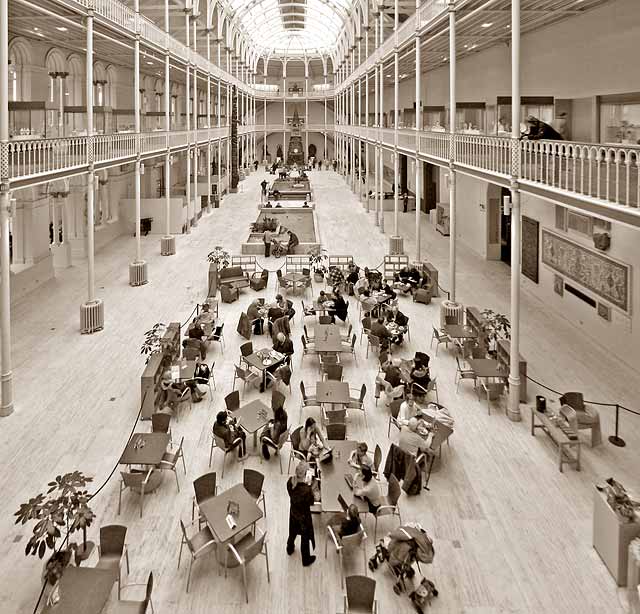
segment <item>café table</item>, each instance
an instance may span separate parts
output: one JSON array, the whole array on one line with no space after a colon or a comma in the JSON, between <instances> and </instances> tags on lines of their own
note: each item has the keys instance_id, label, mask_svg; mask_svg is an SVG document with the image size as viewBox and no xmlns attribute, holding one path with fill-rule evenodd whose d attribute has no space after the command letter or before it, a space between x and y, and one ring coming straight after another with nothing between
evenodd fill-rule
<instances>
[{"instance_id":1,"label":"caf\u00e9 table","mask_svg":"<svg viewBox=\"0 0 640 614\"><path fill-rule=\"evenodd\" d=\"M264 516L260 507L256 504L256 500L248 493L243 484L238 484L214 497L203 501L199 506L200 513L205 519L217 542L223 545L230 542L238 535L253 525ZM227 522L228 509L230 501L238 505L238 513L234 515L235 526L231 527ZM227 548L217 548L218 561L224 565L226 557ZM237 564L235 558L229 558L229 566Z\"/></svg>"},{"instance_id":2,"label":"caf\u00e9 table","mask_svg":"<svg viewBox=\"0 0 640 614\"><path fill-rule=\"evenodd\" d=\"M48 605L42 610L43 614L101 614L108 600L118 576L117 569L100 569L88 567L82 567L68 566L64 571L58 587L59 601L54 605Z\"/></svg>"},{"instance_id":3,"label":"caf\u00e9 table","mask_svg":"<svg viewBox=\"0 0 640 614\"><path fill-rule=\"evenodd\" d=\"M349 384L346 382L329 380L325 381L317 382L316 387L316 399L321 403L334 404L348 404L350 400Z\"/></svg>"},{"instance_id":4,"label":"caf\u00e9 table","mask_svg":"<svg viewBox=\"0 0 640 614\"><path fill-rule=\"evenodd\" d=\"M484 379L495 378L499 378L503 379L507 378L508 374L500 362L492 359L468 359L467 361L470 367L478 378Z\"/></svg>"},{"instance_id":5,"label":"caf\u00e9 table","mask_svg":"<svg viewBox=\"0 0 640 614\"><path fill-rule=\"evenodd\" d=\"M130 465L137 465L154 466L159 464L169 444L170 440L169 433L134 433L128 442L119 460L119 464Z\"/></svg>"},{"instance_id":6,"label":"caf\u00e9 table","mask_svg":"<svg viewBox=\"0 0 640 614\"><path fill-rule=\"evenodd\" d=\"M258 431L268 424L271 414L270 408L260 400L256 399L244 405L235 411L233 415L236 419L238 425L242 427L245 431L253 435L253 439L254 455L257 445L257 441Z\"/></svg>"},{"instance_id":7,"label":"caf\u00e9 table","mask_svg":"<svg viewBox=\"0 0 640 614\"><path fill-rule=\"evenodd\" d=\"M292 284L293 291L295 292L297 286L302 287L305 281L308 277L302 273L296 272L292 272L284 275L283 278Z\"/></svg>"},{"instance_id":8,"label":"caf\u00e9 table","mask_svg":"<svg viewBox=\"0 0 640 614\"><path fill-rule=\"evenodd\" d=\"M367 502L354 496L353 492L345 480L345 474L355 474L356 470L347 463L352 452L356 448L359 442L347 440L328 440L326 445L332 449L332 461L319 465L320 474L321 508L322 512L334 513L343 511L338 499L338 495L342 495L347 504L355 503L361 513L368 513L368 507Z\"/></svg>"},{"instance_id":9,"label":"caf\u00e9 table","mask_svg":"<svg viewBox=\"0 0 640 614\"><path fill-rule=\"evenodd\" d=\"M314 327L314 345L317 353L337 353L345 351L350 351L350 348L343 343L340 326L336 324L316 324Z\"/></svg>"},{"instance_id":10,"label":"caf\u00e9 table","mask_svg":"<svg viewBox=\"0 0 640 614\"><path fill-rule=\"evenodd\" d=\"M478 337L478 333L470 326L466 325L450 324L443 327L445 332L450 338L455 339L475 339Z\"/></svg>"},{"instance_id":11,"label":"caf\u00e9 table","mask_svg":"<svg viewBox=\"0 0 640 614\"><path fill-rule=\"evenodd\" d=\"M245 357L245 362L262 373L262 390L266 389L266 371L271 368L280 364L286 359L285 355L275 351L270 348L263 348Z\"/></svg>"},{"instance_id":12,"label":"caf\u00e9 table","mask_svg":"<svg viewBox=\"0 0 640 614\"><path fill-rule=\"evenodd\" d=\"M174 382L184 382L193 379L195 371L196 363L195 361L190 361L184 359L173 362L170 368L171 378Z\"/></svg>"}]
</instances>

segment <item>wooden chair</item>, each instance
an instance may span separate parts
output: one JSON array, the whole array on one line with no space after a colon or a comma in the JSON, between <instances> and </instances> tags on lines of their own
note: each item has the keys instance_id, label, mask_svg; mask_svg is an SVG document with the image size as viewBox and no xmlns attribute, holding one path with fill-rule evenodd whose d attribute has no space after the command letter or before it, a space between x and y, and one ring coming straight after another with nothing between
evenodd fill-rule
<instances>
[{"instance_id":1,"label":"wooden chair","mask_svg":"<svg viewBox=\"0 0 640 614\"><path fill-rule=\"evenodd\" d=\"M301 432L304 426L300 425L295 430L290 433L290 442L291 446L288 467L288 473L290 473L291 460L295 459L299 461L306 461L306 455L300 450Z\"/></svg>"},{"instance_id":2,"label":"wooden chair","mask_svg":"<svg viewBox=\"0 0 640 614\"><path fill-rule=\"evenodd\" d=\"M328 423L326 426L327 435L327 439L332 440L346 440L346 423Z\"/></svg>"},{"instance_id":3,"label":"wooden chair","mask_svg":"<svg viewBox=\"0 0 640 614\"><path fill-rule=\"evenodd\" d=\"M265 494L263 489L264 475L258 471L245 468L243 474L243 484L245 489L255 500L258 505L262 502L264 514L266 518L266 507Z\"/></svg>"},{"instance_id":4,"label":"wooden chair","mask_svg":"<svg viewBox=\"0 0 640 614\"><path fill-rule=\"evenodd\" d=\"M152 432L156 433L164 433L169 434L170 442L172 441L171 434L170 424L171 418L171 414L163 412L157 412L151 415L151 420Z\"/></svg>"},{"instance_id":5,"label":"wooden chair","mask_svg":"<svg viewBox=\"0 0 640 614\"><path fill-rule=\"evenodd\" d=\"M144 499L145 489L149 484L153 469L142 471L133 469L131 472L121 471L121 480L119 492L118 515L121 513L121 504L122 494L127 488L140 494L140 517L142 517Z\"/></svg>"},{"instance_id":6,"label":"wooden chair","mask_svg":"<svg viewBox=\"0 0 640 614\"><path fill-rule=\"evenodd\" d=\"M182 536L179 553L178 568L179 570L183 546L187 545L190 555L191 555L187 579L186 592L189 593L190 579L193 562L207 554L216 548L216 541L209 527L205 525L203 528L201 528L190 537L188 535L183 521L180 518L180 524Z\"/></svg>"},{"instance_id":7,"label":"wooden chair","mask_svg":"<svg viewBox=\"0 0 640 614\"><path fill-rule=\"evenodd\" d=\"M343 366L339 364L329 364L324 367L324 372L327 380L334 381L342 381L343 370Z\"/></svg>"},{"instance_id":8,"label":"wooden chair","mask_svg":"<svg viewBox=\"0 0 640 614\"><path fill-rule=\"evenodd\" d=\"M376 581L366 576L353 575L345 577L346 591L344 598L344 614L378 614L377 602L375 596Z\"/></svg>"},{"instance_id":9,"label":"wooden chair","mask_svg":"<svg viewBox=\"0 0 640 614\"><path fill-rule=\"evenodd\" d=\"M258 537L251 533L249 533L239 541L233 544L228 544L225 560L225 578L227 577L228 563L228 558L229 552L234 557L238 565L242 568L243 580L246 602L248 604L248 594L246 568L247 564L261 554L265 557L268 582L270 583L270 579L268 553L266 539L267 534L256 527L258 533Z\"/></svg>"},{"instance_id":10,"label":"wooden chair","mask_svg":"<svg viewBox=\"0 0 640 614\"><path fill-rule=\"evenodd\" d=\"M388 437L390 437L390 429L392 425L396 427L399 431L401 429L401 425L398 419L399 414L401 406L404 401L403 399L396 399L389 404L389 408L390 412L388 424Z\"/></svg>"},{"instance_id":11,"label":"wooden chair","mask_svg":"<svg viewBox=\"0 0 640 614\"><path fill-rule=\"evenodd\" d=\"M145 596L142 601L120 600L109 608L109 614L139 614L146 613L150 604L152 614L154 614L154 607L151 599L153 587L153 573L150 573L146 584L129 584L122 587L123 589L134 586L146 586Z\"/></svg>"},{"instance_id":12,"label":"wooden chair","mask_svg":"<svg viewBox=\"0 0 640 614\"><path fill-rule=\"evenodd\" d=\"M212 435L212 440L210 452L209 467L211 467L212 457L214 448L218 448L224 452L222 470L221 477L224 478L224 472L226 457L229 454L237 450L237 446L233 447L227 448L225 442L219 437L214 433ZM233 443L234 444L240 440L240 438L236 438Z\"/></svg>"},{"instance_id":13,"label":"wooden chair","mask_svg":"<svg viewBox=\"0 0 640 614\"><path fill-rule=\"evenodd\" d=\"M430 346L431 348L435 339L437 341L436 350L436 357L438 352L438 348L440 344L444 343L448 350L448 343L453 343L453 340L445 333L438 331L433 325L432 330L432 336Z\"/></svg>"},{"instance_id":14,"label":"wooden chair","mask_svg":"<svg viewBox=\"0 0 640 614\"><path fill-rule=\"evenodd\" d=\"M239 361L248 365L246 362L246 357L247 357L254 353L252 341L248 341L241 344L240 347L241 356Z\"/></svg>"},{"instance_id":15,"label":"wooden chair","mask_svg":"<svg viewBox=\"0 0 640 614\"><path fill-rule=\"evenodd\" d=\"M243 381L243 395L245 391L247 384L252 385L256 382L260 381L261 377L249 369L244 369L240 366L234 364L234 373L232 389L235 391L235 385L237 380Z\"/></svg>"},{"instance_id":16,"label":"wooden chair","mask_svg":"<svg viewBox=\"0 0 640 614\"><path fill-rule=\"evenodd\" d=\"M237 327L237 331L240 335L246 339L251 339L252 334L253 330L251 321L249 320L248 316L245 312L241 312L238 323ZM241 348L242 351L242 345Z\"/></svg>"},{"instance_id":17,"label":"wooden chair","mask_svg":"<svg viewBox=\"0 0 640 614\"><path fill-rule=\"evenodd\" d=\"M275 451L274 452L278 457L281 475L282 473L282 461L280 452L282 448L289 439L289 431L288 429L281 434L277 442L275 442L269 437L265 435L262 439L263 443L267 444L271 448Z\"/></svg>"},{"instance_id":18,"label":"wooden chair","mask_svg":"<svg viewBox=\"0 0 640 614\"><path fill-rule=\"evenodd\" d=\"M347 414L346 408L332 409L327 409L323 407L322 412L322 423L326 425L327 424L346 424Z\"/></svg>"},{"instance_id":19,"label":"wooden chair","mask_svg":"<svg viewBox=\"0 0 640 614\"><path fill-rule=\"evenodd\" d=\"M127 526L117 525L105 525L100 528L100 539L98 547L99 558L95 568L100 569L117 570L118 594L118 598L120 598L121 592L121 567L122 557L125 556L127 572L128 575L130 570L128 550L125 543L127 530Z\"/></svg>"},{"instance_id":20,"label":"wooden chair","mask_svg":"<svg viewBox=\"0 0 640 614\"><path fill-rule=\"evenodd\" d=\"M463 369L458 356L455 356L456 360L457 368L455 377L456 389L456 393L458 393L459 385L460 381L465 380L472 380L474 384L474 390L477 386L477 377L475 373L472 369Z\"/></svg>"},{"instance_id":21,"label":"wooden chair","mask_svg":"<svg viewBox=\"0 0 640 614\"><path fill-rule=\"evenodd\" d=\"M201 354L199 349L192 346L188 346L183 349L183 357L188 361L194 361L199 358L200 358Z\"/></svg>"},{"instance_id":22,"label":"wooden chair","mask_svg":"<svg viewBox=\"0 0 640 614\"><path fill-rule=\"evenodd\" d=\"M388 495L382 498L382 503L376 512L375 516L374 537L374 542L377 538L377 529L378 519L384 516L397 516L400 524L402 523L400 511L398 503L401 493L400 485L395 475L390 474L388 481Z\"/></svg>"},{"instance_id":23,"label":"wooden chair","mask_svg":"<svg viewBox=\"0 0 640 614\"><path fill-rule=\"evenodd\" d=\"M239 299L239 289L227 284L222 284L220 287L221 299L223 303L231 303Z\"/></svg>"},{"instance_id":24,"label":"wooden chair","mask_svg":"<svg viewBox=\"0 0 640 614\"><path fill-rule=\"evenodd\" d=\"M303 381L301 379L300 383L301 399L299 418L300 423L302 420L302 412L303 408L310 407L316 407L320 408L321 404L318 400L315 395L307 396L305 386Z\"/></svg>"},{"instance_id":25,"label":"wooden chair","mask_svg":"<svg viewBox=\"0 0 640 614\"><path fill-rule=\"evenodd\" d=\"M339 538L335 533L332 526L330 524L327 528L327 538L325 542L325 559L327 556L327 552L330 541L334 546L340 562L340 567L341 587L344 587L344 554L360 550L362 552L364 567L365 576L367 568L366 545L367 534L361 524L357 533Z\"/></svg>"},{"instance_id":26,"label":"wooden chair","mask_svg":"<svg viewBox=\"0 0 640 614\"><path fill-rule=\"evenodd\" d=\"M158 466L158 469L163 470L168 470L173 472L175 476L178 492L180 492L179 482L176 469L178 461L182 458L184 472L186 476L186 463L185 465L183 446L184 438L183 436L175 452L170 451L170 449L165 452Z\"/></svg>"},{"instance_id":27,"label":"wooden chair","mask_svg":"<svg viewBox=\"0 0 640 614\"><path fill-rule=\"evenodd\" d=\"M216 472L207 472L193 481L193 485L195 494L192 503L192 510L191 521L194 522L196 508L199 508L200 504L216 496L217 494L217 476ZM202 524L203 519L199 512L199 525Z\"/></svg>"},{"instance_id":28,"label":"wooden chair","mask_svg":"<svg viewBox=\"0 0 640 614\"><path fill-rule=\"evenodd\" d=\"M233 412L240 408L240 395L239 391L234 390L234 391L225 396L224 400L226 408L228 412Z\"/></svg>"}]
</instances>

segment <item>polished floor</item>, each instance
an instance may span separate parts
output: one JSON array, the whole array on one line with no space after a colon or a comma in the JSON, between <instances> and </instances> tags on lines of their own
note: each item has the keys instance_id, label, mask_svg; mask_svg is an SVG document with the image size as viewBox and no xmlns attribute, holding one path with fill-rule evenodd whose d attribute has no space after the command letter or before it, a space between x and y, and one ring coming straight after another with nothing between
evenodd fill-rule
<instances>
[{"instance_id":1,"label":"polished floor","mask_svg":"<svg viewBox=\"0 0 640 614\"><path fill-rule=\"evenodd\" d=\"M236 254L255 217L262 171L245 180L239 193L226 198L221 208L204 217L190 235L179 238L177 256L161 258L158 237L146 237L143 245L151 282L140 288L128 287L128 264L135 252L132 237L121 237L97 254L98 295L106 301L105 331L87 337L78 334L79 306L86 296L86 265L78 263L13 307L12 319L16 413L0 423L2 513L0 517L0 612L31 613L40 589L41 561L22 555L29 529L13 526L13 511L59 473L78 469L94 477L97 486L110 474L133 427L139 404L139 377L145 362L138 352L145 332L156 322L185 321L206 292L207 253L218 244ZM453 355L441 347L436 358L428 349L432 322L439 322L439 301L425 307L401 298L400 307L411 319L412 339L402 348L402 356L426 349L432 356L433 371L438 377L440 402L449 407L456 421L455 432L427 492L399 500L404 520L419 520L435 540L436 558L426 572L441 592L429 610L435 613L614 614L624 612L624 598L591 545L593 483L611 475L628 484L638 486L640 422L624 417L623 427L628 446L620 450L606 443L594 450L584 444L582 472L556 470L556 451L546 437L530 437L527 406L521 424L508 421L503 408L494 406L490 416L467 384L455 393ZM261 525L268 533L271 584L267 583L263 560L254 560L248 572L250 604L245 606L240 572L232 570L225 581L212 557L195 563L189 595L185 593L187 564L176 569L180 540L178 518L191 518L191 481L208 469L211 424L230 387L240 339L235 331L238 315L256 295L246 289L238 302L220 308L226 324L227 350L211 349L208 361L216 359L217 392L173 426L174 439L184 435L187 476L179 469L180 494L171 475L147 501L141 521L135 499L125 492L121 516L117 516L118 472L92 503L98 518L89 535L95 538L100 524L121 523L129 526L130 582L141 582L152 569L157 581L153 597L156 613L252 612L309 614L342 611L339 571L334 553L324 560L325 525L319 515L315 520L319 562L303 570L298 554L288 558L285 552L288 500L277 463L251 459L244 465L264 472L268 515ZM528 359L530 375L557 389L581 389L586 397L637 406L639 374L616 362L533 296L524 292L522 354ZM388 241L339 176L330 171L312 173L320 237L330 254L352 254L360 265L376 266L382 261ZM458 300L508 313L509 269L500 263L484 262L461 246L458 253ZM360 416L352 416L348 436L387 448L387 414L367 398L368 429ZM439 267L442 286L448 287L448 239L441 237L423 220L423 256ZM300 378L311 388L318 378L315 363L296 354L292 394L286 405L292 425L297 423ZM393 594L390 575L382 569L375 573L380 613L413 611L406 597ZM354 387L373 386L377 359L367 358L361 345L356 366L347 359L344 379ZM413 255L414 215L400 214L400 232L406 237L407 252ZM242 466L228 460L222 489L241 481ZM601 409L604 436L613 429L613 415ZM302 322L296 315L293 335L299 353ZM347 573L363 573L360 559L348 560ZM367 518L368 552L373 553L373 522ZM263 263L272 270L283 263L272 258ZM221 454L215 453L213 468L220 471ZM395 525L384 519L380 526L384 533ZM268 300L276 293L272 282L264 295ZM386 229L392 229L392 214L387 212ZM139 423L136 430L149 431L149 423ZM128 595L141 597L134 587ZM352 312L356 333L360 328Z\"/></svg>"}]
</instances>

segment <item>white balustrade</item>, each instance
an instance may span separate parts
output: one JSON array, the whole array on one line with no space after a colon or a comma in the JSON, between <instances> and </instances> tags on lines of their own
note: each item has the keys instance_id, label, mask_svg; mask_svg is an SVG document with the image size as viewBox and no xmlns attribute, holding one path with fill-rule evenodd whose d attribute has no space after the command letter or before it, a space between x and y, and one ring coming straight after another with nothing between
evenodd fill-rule
<instances>
[{"instance_id":1,"label":"white balustrade","mask_svg":"<svg viewBox=\"0 0 640 614\"><path fill-rule=\"evenodd\" d=\"M411 150L411 151L415 150L416 146L416 130L408 130L398 130L398 147Z\"/></svg>"},{"instance_id":2,"label":"white balustrade","mask_svg":"<svg viewBox=\"0 0 640 614\"><path fill-rule=\"evenodd\" d=\"M443 160L449 160L449 134L444 132L421 132L419 137L420 149L420 154Z\"/></svg>"},{"instance_id":3,"label":"white balustrade","mask_svg":"<svg viewBox=\"0 0 640 614\"><path fill-rule=\"evenodd\" d=\"M505 137L459 134L455 134L455 157L456 163L467 166L477 168L501 175L510 176L511 172L511 140Z\"/></svg>"},{"instance_id":4,"label":"white balustrade","mask_svg":"<svg viewBox=\"0 0 640 614\"><path fill-rule=\"evenodd\" d=\"M9 175L11 179L23 179L67 169L74 169L86 165L87 161L86 137L70 137L72 138L41 139L14 141L8 142L8 153Z\"/></svg>"}]
</instances>

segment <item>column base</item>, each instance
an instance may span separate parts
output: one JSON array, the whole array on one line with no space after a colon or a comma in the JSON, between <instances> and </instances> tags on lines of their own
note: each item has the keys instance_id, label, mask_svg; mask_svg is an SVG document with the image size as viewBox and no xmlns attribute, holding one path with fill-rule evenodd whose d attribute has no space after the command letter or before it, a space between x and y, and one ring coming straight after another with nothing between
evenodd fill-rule
<instances>
[{"instance_id":1,"label":"column base","mask_svg":"<svg viewBox=\"0 0 640 614\"><path fill-rule=\"evenodd\" d=\"M147 270L147 263L144 261L135 261L130 263L129 267L130 285L134 287L143 285L148 283Z\"/></svg>"},{"instance_id":2,"label":"column base","mask_svg":"<svg viewBox=\"0 0 640 614\"><path fill-rule=\"evenodd\" d=\"M399 255L404 254L403 241L403 237L399 236L391 236L389 239L389 255Z\"/></svg>"},{"instance_id":3,"label":"column base","mask_svg":"<svg viewBox=\"0 0 640 614\"><path fill-rule=\"evenodd\" d=\"M100 298L93 301L83 303L80 308L80 318L81 334L90 334L104 329L104 303Z\"/></svg>"},{"instance_id":4,"label":"column base","mask_svg":"<svg viewBox=\"0 0 640 614\"><path fill-rule=\"evenodd\" d=\"M174 255L176 252L176 244L174 236L165 236L161 238L161 255L166 256Z\"/></svg>"},{"instance_id":5,"label":"column base","mask_svg":"<svg viewBox=\"0 0 640 614\"><path fill-rule=\"evenodd\" d=\"M7 373L3 373L2 376L1 386L2 390L2 401L0 405L0 417L6 417L12 414L14 410L13 398L12 381L13 376L11 370Z\"/></svg>"},{"instance_id":6,"label":"column base","mask_svg":"<svg viewBox=\"0 0 640 614\"><path fill-rule=\"evenodd\" d=\"M509 393L508 406L506 411L508 419L514 422L520 422L522 419L520 408L520 383L519 378L516 384L509 376Z\"/></svg>"}]
</instances>

